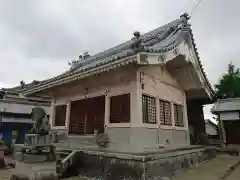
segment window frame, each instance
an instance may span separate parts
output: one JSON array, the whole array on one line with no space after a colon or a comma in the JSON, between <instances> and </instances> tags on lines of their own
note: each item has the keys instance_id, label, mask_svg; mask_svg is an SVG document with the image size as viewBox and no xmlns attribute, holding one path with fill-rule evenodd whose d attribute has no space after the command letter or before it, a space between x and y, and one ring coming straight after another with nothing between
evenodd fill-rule
<instances>
[{"instance_id":1,"label":"window frame","mask_svg":"<svg viewBox=\"0 0 240 180\"><path fill-rule=\"evenodd\" d=\"M109 95L108 93L108 97L109 110L108 115L108 123L110 126L113 125L119 125L130 124L131 122L131 93L129 92L123 92L121 93L117 93ZM129 120L126 122L120 122L122 121L118 122L111 122L111 98L114 97L118 96L122 96L123 95L129 95Z\"/></svg>"},{"instance_id":2,"label":"window frame","mask_svg":"<svg viewBox=\"0 0 240 180\"><path fill-rule=\"evenodd\" d=\"M67 108L67 104L56 104L54 107L54 119L53 126L56 127L66 127L66 122ZM62 124L58 125L60 124L57 125L56 123L57 111L57 107L63 107L64 105L65 109L65 111L64 115L65 113L64 125L60 125Z\"/></svg>"},{"instance_id":3,"label":"window frame","mask_svg":"<svg viewBox=\"0 0 240 180\"><path fill-rule=\"evenodd\" d=\"M158 108L159 112L158 117L159 115L159 122L160 126L169 127L173 127L174 123L173 122L173 115L174 117L173 112L173 102L172 101L161 98L158 98L159 107ZM169 103L170 107L170 116L171 124L164 124L161 122L160 113L161 115L160 111L161 113L160 108L160 101L167 102Z\"/></svg>"},{"instance_id":4,"label":"window frame","mask_svg":"<svg viewBox=\"0 0 240 180\"><path fill-rule=\"evenodd\" d=\"M142 93L141 98L142 108L141 106L142 112L142 123L145 124L149 125L149 126L153 125L157 125L158 123L158 121L157 114L158 116L157 111L158 111L157 108L158 108L157 104L158 98L157 98L154 96L146 93ZM146 97L154 98L155 102L155 122L151 123L153 122L149 122L149 119L148 122L146 122L144 121L144 117L143 102L143 96L148 96Z\"/></svg>"},{"instance_id":5,"label":"window frame","mask_svg":"<svg viewBox=\"0 0 240 180\"><path fill-rule=\"evenodd\" d=\"M185 120L184 116L185 118L184 105L179 103L174 102L173 105L173 114L174 122L174 126L178 128L184 128L185 126ZM176 122L176 115L178 119L178 115L177 115L175 110L175 106L180 106L182 109L182 125L177 125Z\"/></svg>"}]
</instances>

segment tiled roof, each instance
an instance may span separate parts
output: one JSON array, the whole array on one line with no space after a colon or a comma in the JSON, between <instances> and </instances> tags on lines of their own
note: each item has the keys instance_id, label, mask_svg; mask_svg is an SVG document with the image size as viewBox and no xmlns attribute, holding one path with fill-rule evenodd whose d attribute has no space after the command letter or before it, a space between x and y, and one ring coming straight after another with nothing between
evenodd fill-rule
<instances>
[{"instance_id":1,"label":"tiled roof","mask_svg":"<svg viewBox=\"0 0 240 180\"><path fill-rule=\"evenodd\" d=\"M20 82L19 86L17 86L10 88L2 88L1 87L0 92L4 93L13 94L19 95L18 94L26 89L30 89L34 87L43 83L45 81L37 81L35 80L30 83L24 83L24 85L20 85L22 84Z\"/></svg>"},{"instance_id":2,"label":"tiled roof","mask_svg":"<svg viewBox=\"0 0 240 180\"><path fill-rule=\"evenodd\" d=\"M194 41L192 32L189 24L188 23L189 18L187 14L184 14L179 18L173 21L154 30L147 33L139 36L140 37L135 37L130 40L126 42L92 56L89 56L78 61L75 67L64 73L60 75L50 79L43 81L33 87L36 88L66 77L79 73L84 72L91 69L115 62L122 58L130 56L135 54L138 52L155 52L162 53L174 50L179 44L189 36L193 44L194 50L196 53L199 65L201 68L204 76L209 87L213 91L211 86L207 79L202 67Z\"/></svg>"},{"instance_id":3,"label":"tiled roof","mask_svg":"<svg viewBox=\"0 0 240 180\"><path fill-rule=\"evenodd\" d=\"M30 83L24 84L24 86L21 85L10 88L1 88L0 91L0 97L1 95L0 100L1 98L1 97L5 96L5 98L11 96L16 96L20 98L20 96L21 92L25 90L26 89L30 89L35 86L41 83L43 81L37 81L35 80ZM31 98L41 98L43 100L49 100L49 97L43 96L35 96Z\"/></svg>"},{"instance_id":4,"label":"tiled roof","mask_svg":"<svg viewBox=\"0 0 240 180\"><path fill-rule=\"evenodd\" d=\"M240 111L240 98L228 98L226 99L218 99L215 103L212 109L210 110L214 113L226 111Z\"/></svg>"},{"instance_id":5,"label":"tiled roof","mask_svg":"<svg viewBox=\"0 0 240 180\"><path fill-rule=\"evenodd\" d=\"M10 88L3 88L0 90L14 93L16 93L20 92L24 89L28 89L41 83L41 81L33 81L33 82L26 84L23 86L21 86L21 85Z\"/></svg>"}]
</instances>

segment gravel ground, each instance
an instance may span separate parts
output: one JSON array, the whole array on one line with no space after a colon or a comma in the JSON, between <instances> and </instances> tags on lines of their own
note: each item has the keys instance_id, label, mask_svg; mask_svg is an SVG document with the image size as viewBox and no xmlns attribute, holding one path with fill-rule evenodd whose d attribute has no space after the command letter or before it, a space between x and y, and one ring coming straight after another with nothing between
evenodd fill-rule
<instances>
[{"instance_id":1,"label":"gravel ground","mask_svg":"<svg viewBox=\"0 0 240 180\"><path fill-rule=\"evenodd\" d=\"M172 180L218 180L222 175L226 173L226 172L233 164L237 163L240 159L240 157L221 154L222 155L217 155L217 157L207 162L200 165L196 168L194 168L190 169L185 172L181 172L177 174L176 175ZM240 174L240 168L239 170L239 176Z\"/></svg>"},{"instance_id":2,"label":"gravel ground","mask_svg":"<svg viewBox=\"0 0 240 180\"><path fill-rule=\"evenodd\" d=\"M225 179L228 180L239 180L240 178L240 165L238 165L238 167Z\"/></svg>"},{"instance_id":3,"label":"gravel ground","mask_svg":"<svg viewBox=\"0 0 240 180\"><path fill-rule=\"evenodd\" d=\"M172 180L206 180L215 180L225 172L229 167L230 166L240 160L240 158L238 157L226 155L218 155L217 157L212 160L200 165L199 167L188 170L185 172L181 172L176 175ZM29 176L31 176L36 172L41 171L41 172L45 171L50 172L55 172L55 162L35 163L28 163L28 164L20 162L18 162L17 161L16 168L0 170L0 180L9 180L12 174L18 173L25 174ZM239 179L240 173L240 166L226 179L229 180L235 180ZM85 177L72 177L64 180L89 180L91 179L89 179ZM101 179L92 178L91 180L100 180Z\"/></svg>"},{"instance_id":4,"label":"gravel ground","mask_svg":"<svg viewBox=\"0 0 240 180\"><path fill-rule=\"evenodd\" d=\"M5 169L0 169L0 180L9 180L10 178L13 174L24 174L29 176L29 177L33 176L35 172L39 172L39 171L43 172L43 171L47 172L51 172L55 173L55 167L56 169L55 162L30 163L17 162L15 168ZM74 177L65 179L66 180L88 180L87 178L83 177Z\"/></svg>"}]
</instances>

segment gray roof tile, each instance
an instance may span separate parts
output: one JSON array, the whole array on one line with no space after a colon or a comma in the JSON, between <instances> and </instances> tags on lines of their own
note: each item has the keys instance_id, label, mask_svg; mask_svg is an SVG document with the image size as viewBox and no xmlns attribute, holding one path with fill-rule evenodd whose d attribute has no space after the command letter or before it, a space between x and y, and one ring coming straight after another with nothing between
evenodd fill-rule
<instances>
[{"instance_id":1,"label":"gray roof tile","mask_svg":"<svg viewBox=\"0 0 240 180\"><path fill-rule=\"evenodd\" d=\"M213 113L227 111L240 111L240 98L228 98L226 99L218 99L211 110Z\"/></svg>"},{"instance_id":2,"label":"gray roof tile","mask_svg":"<svg viewBox=\"0 0 240 180\"><path fill-rule=\"evenodd\" d=\"M144 34L140 36L141 43L142 47L141 51L156 52L165 52L173 50L182 42L187 35L191 38L200 66L201 66L201 62L200 62L190 26L188 23L188 18L184 15L179 18L173 21L154 30ZM80 60L76 66L68 71L60 75L50 79L41 82L37 85L33 87L40 86L71 75L80 72L96 67L101 66L105 64L111 63L120 59L121 58L135 54L137 52L132 48L136 40L136 36L130 40L126 42L92 56L89 56L84 59ZM209 87L212 89L210 84L206 78ZM205 72L203 73L205 77L206 79Z\"/></svg>"}]
</instances>

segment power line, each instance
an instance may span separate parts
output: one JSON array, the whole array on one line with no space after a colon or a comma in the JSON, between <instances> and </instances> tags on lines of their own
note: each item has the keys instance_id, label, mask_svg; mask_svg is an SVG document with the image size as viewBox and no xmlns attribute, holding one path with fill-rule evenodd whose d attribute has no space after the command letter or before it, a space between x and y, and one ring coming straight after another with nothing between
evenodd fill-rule
<instances>
[{"instance_id":1,"label":"power line","mask_svg":"<svg viewBox=\"0 0 240 180\"><path fill-rule=\"evenodd\" d=\"M203 0L202 0L197 0L197 2L193 8L190 13L190 16L192 16L192 15L197 8L198 8L202 1L203 3Z\"/></svg>"}]
</instances>

